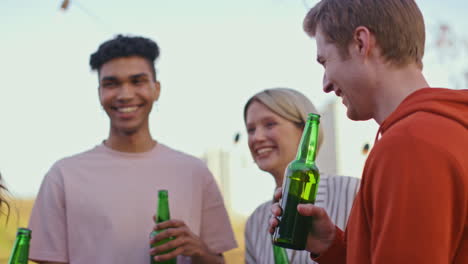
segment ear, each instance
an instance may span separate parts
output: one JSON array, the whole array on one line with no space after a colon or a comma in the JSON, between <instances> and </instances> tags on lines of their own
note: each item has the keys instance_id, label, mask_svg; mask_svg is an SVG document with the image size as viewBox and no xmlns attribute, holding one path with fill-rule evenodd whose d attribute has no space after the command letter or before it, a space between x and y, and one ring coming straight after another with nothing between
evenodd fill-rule
<instances>
[{"instance_id":1,"label":"ear","mask_svg":"<svg viewBox=\"0 0 468 264\"><path fill-rule=\"evenodd\" d=\"M102 89L101 91L101 87L99 84L97 88L99 102L101 105L101 101L102 97L101 93Z\"/></svg>"},{"instance_id":2,"label":"ear","mask_svg":"<svg viewBox=\"0 0 468 264\"><path fill-rule=\"evenodd\" d=\"M351 48L351 52L355 52L354 53L364 57L364 58L369 57L369 56L375 47L375 37L366 26L360 26L355 29L355 30L353 34L353 40L352 42L353 44Z\"/></svg>"},{"instance_id":3,"label":"ear","mask_svg":"<svg viewBox=\"0 0 468 264\"><path fill-rule=\"evenodd\" d=\"M101 82L100 75L101 77L100 70L99 68L98 73L98 84L97 89L100 106L101 105L102 105L101 103L102 95Z\"/></svg>"},{"instance_id":4,"label":"ear","mask_svg":"<svg viewBox=\"0 0 468 264\"><path fill-rule=\"evenodd\" d=\"M154 85L155 89L153 91L153 101L157 101L159 98L160 94L160 90L161 86L159 81L155 81Z\"/></svg>"}]
</instances>

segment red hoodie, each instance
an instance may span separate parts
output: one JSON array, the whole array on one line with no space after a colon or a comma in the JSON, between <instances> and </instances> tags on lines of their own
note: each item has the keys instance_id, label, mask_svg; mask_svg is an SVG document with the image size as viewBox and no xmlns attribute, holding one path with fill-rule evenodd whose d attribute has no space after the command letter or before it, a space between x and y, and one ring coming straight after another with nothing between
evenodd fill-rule
<instances>
[{"instance_id":1,"label":"red hoodie","mask_svg":"<svg viewBox=\"0 0 468 264\"><path fill-rule=\"evenodd\" d=\"M423 88L409 95L381 125L378 134L382 135L376 143L367 160L363 173L360 190L354 203L345 233L338 229L336 238L332 246L318 258L314 260L320 263L377 264L427 263L436 264L468 264L468 90L454 90L434 88Z\"/></svg>"}]
</instances>

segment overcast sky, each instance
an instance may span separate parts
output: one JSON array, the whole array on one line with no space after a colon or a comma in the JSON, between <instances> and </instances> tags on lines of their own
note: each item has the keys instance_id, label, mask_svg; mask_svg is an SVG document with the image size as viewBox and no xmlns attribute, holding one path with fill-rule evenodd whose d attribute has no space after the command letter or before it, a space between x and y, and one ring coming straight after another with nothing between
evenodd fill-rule
<instances>
[{"instance_id":1,"label":"overcast sky","mask_svg":"<svg viewBox=\"0 0 468 264\"><path fill-rule=\"evenodd\" d=\"M257 91L273 87L288 87L297 89L309 96L319 109L334 99L321 91L321 78L323 71L315 61L315 42L303 33L301 24L308 7L317 1L285 0L241 0L231 1L209 0L141 0L97 1L87 0L73 1L65 12L59 10L60 1L0 0L0 56L1 94L0 170L14 196L31 197L36 195L43 176L56 160L91 148L107 137L108 120L98 103L96 74L89 69L89 56L100 43L120 33L146 36L156 40L161 49L161 56L156 65L162 87L162 95L151 117L151 130L156 139L170 146L197 156L211 148L230 148L235 132L243 132L242 109L246 100ZM465 1L445 1L425 0L419 1L429 31L425 73L433 86L446 86L450 83L447 64L441 64L431 46L430 34L436 30L439 23L449 23L461 34L467 27L466 13L467 5Z\"/></svg>"}]
</instances>

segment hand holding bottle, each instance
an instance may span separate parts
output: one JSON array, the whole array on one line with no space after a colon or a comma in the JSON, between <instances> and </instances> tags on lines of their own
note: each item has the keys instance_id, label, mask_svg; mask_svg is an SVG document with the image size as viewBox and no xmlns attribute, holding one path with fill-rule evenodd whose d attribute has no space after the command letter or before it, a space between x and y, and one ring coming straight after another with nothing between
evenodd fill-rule
<instances>
[{"instance_id":1,"label":"hand holding bottle","mask_svg":"<svg viewBox=\"0 0 468 264\"><path fill-rule=\"evenodd\" d=\"M155 216L153 216L153 220L157 227L159 223L161 223L170 220L170 210L169 205L168 190L158 190L158 203L157 212ZM153 239L160 233L165 230L160 228L156 230L154 227L150 234L150 249L163 245L174 239L174 238L169 236L163 239L159 239L156 241ZM150 252L150 263L153 264L159 263L162 264L176 264L177 262L176 256L166 259L162 260L164 261L159 260L153 256L154 254ZM170 252L174 248L169 248L168 251L158 251L158 254L164 255Z\"/></svg>"},{"instance_id":2,"label":"hand holding bottle","mask_svg":"<svg viewBox=\"0 0 468 264\"><path fill-rule=\"evenodd\" d=\"M313 218L309 227L306 246L306 250L314 254L320 254L327 250L331 245L335 237L336 231L336 226L330 219L325 210L312 204L300 204L296 207L299 213L304 216L309 216ZM282 210L278 202L272 205L272 215L269 221L269 231L272 235L279 223L278 218L282 214ZM282 188L280 187L275 191L274 198L275 201L279 201L282 194Z\"/></svg>"},{"instance_id":3,"label":"hand holding bottle","mask_svg":"<svg viewBox=\"0 0 468 264\"><path fill-rule=\"evenodd\" d=\"M150 242L152 244L156 244L158 242L172 237L173 239L166 243L153 247L150 251L151 255L155 255L155 261L163 261L175 258L179 255L189 256L193 258L194 263L197 263L197 259L200 259L199 263L208 263L201 260L213 258L222 258L222 257L211 252L204 242L195 234L191 230L182 220L173 219L156 224L153 229L156 231L164 230L152 238ZM171 251L166 254L156 255L167 251Z\"/></svg>"},{"instance_id":4,"label":"hand holding bottle","mask_svg":"<svg viewBox=\"0 0 468 264\"><path fill-rule=\"evenodd\" d=\"M306 248L308 228L311 224L312 218L298 213L297 208L298 204L314 204L320 179L320 174L315 162L318 146L319 122L321 115L310 113L306 122L297 151L296 158L288 164L285 173L283 183L283 192L281 202L282 213L279 217L280 222L272 237L273 244L281 247L299 250L303 250Z\"/></svg>"}]
</instances>

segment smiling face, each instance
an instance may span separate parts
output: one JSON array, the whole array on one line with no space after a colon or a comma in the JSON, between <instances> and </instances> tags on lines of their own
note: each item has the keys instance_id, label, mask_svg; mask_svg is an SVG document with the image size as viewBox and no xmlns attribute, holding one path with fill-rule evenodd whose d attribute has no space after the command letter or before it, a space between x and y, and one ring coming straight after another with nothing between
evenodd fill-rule
<instances>
[{"instance_id":1,"label":"smiling face","mask_svg":"<svg viewBox=\"0 0 468 264\"><path fill-rule=\"evenodd\" d=\"M301 138L303 130L294 123L280 116L255 99L248 107L246 114L246 127L248 134L248 145L253 158L259 168L264 171L271 173L275 178L282 177L287 166L295 157L297 152L297 148Z\"/></svg>"},{"instance_id":2,"label":"smiling face","mask_svg":"<svg viewBox=\"0 0 468 264\"><path fill-rule=\"evenodd\" d=\"M155 79L148 61L141 57L135 56L114 59L102 65L99 71L99 91L100 103L110 119L111 125L111 134L118 134L129 135L146 130L149 134L148 120L154 101L158 99L160 91L160 85Z\"/></svg>"},{"instance_id":3,"label":"smiling face","mask_svg":"<svg viewBox=\"0 0 468 264\"><path fill-rule=\"evenodd\" d=\"M372 104L375 90L372 86L372 70L366 60L359 43L354 42L350 43L349 54L345 59L341 54L335 45L327 41L323 33L318 28L315 36L317 47L317 60L324 68L323 85L323 89L326 93L333 92L338 96L342 98L342 102L347 108L347 116L353 120L367 120L373 117L374 108Z\"/></svg>"}]
</instances>

